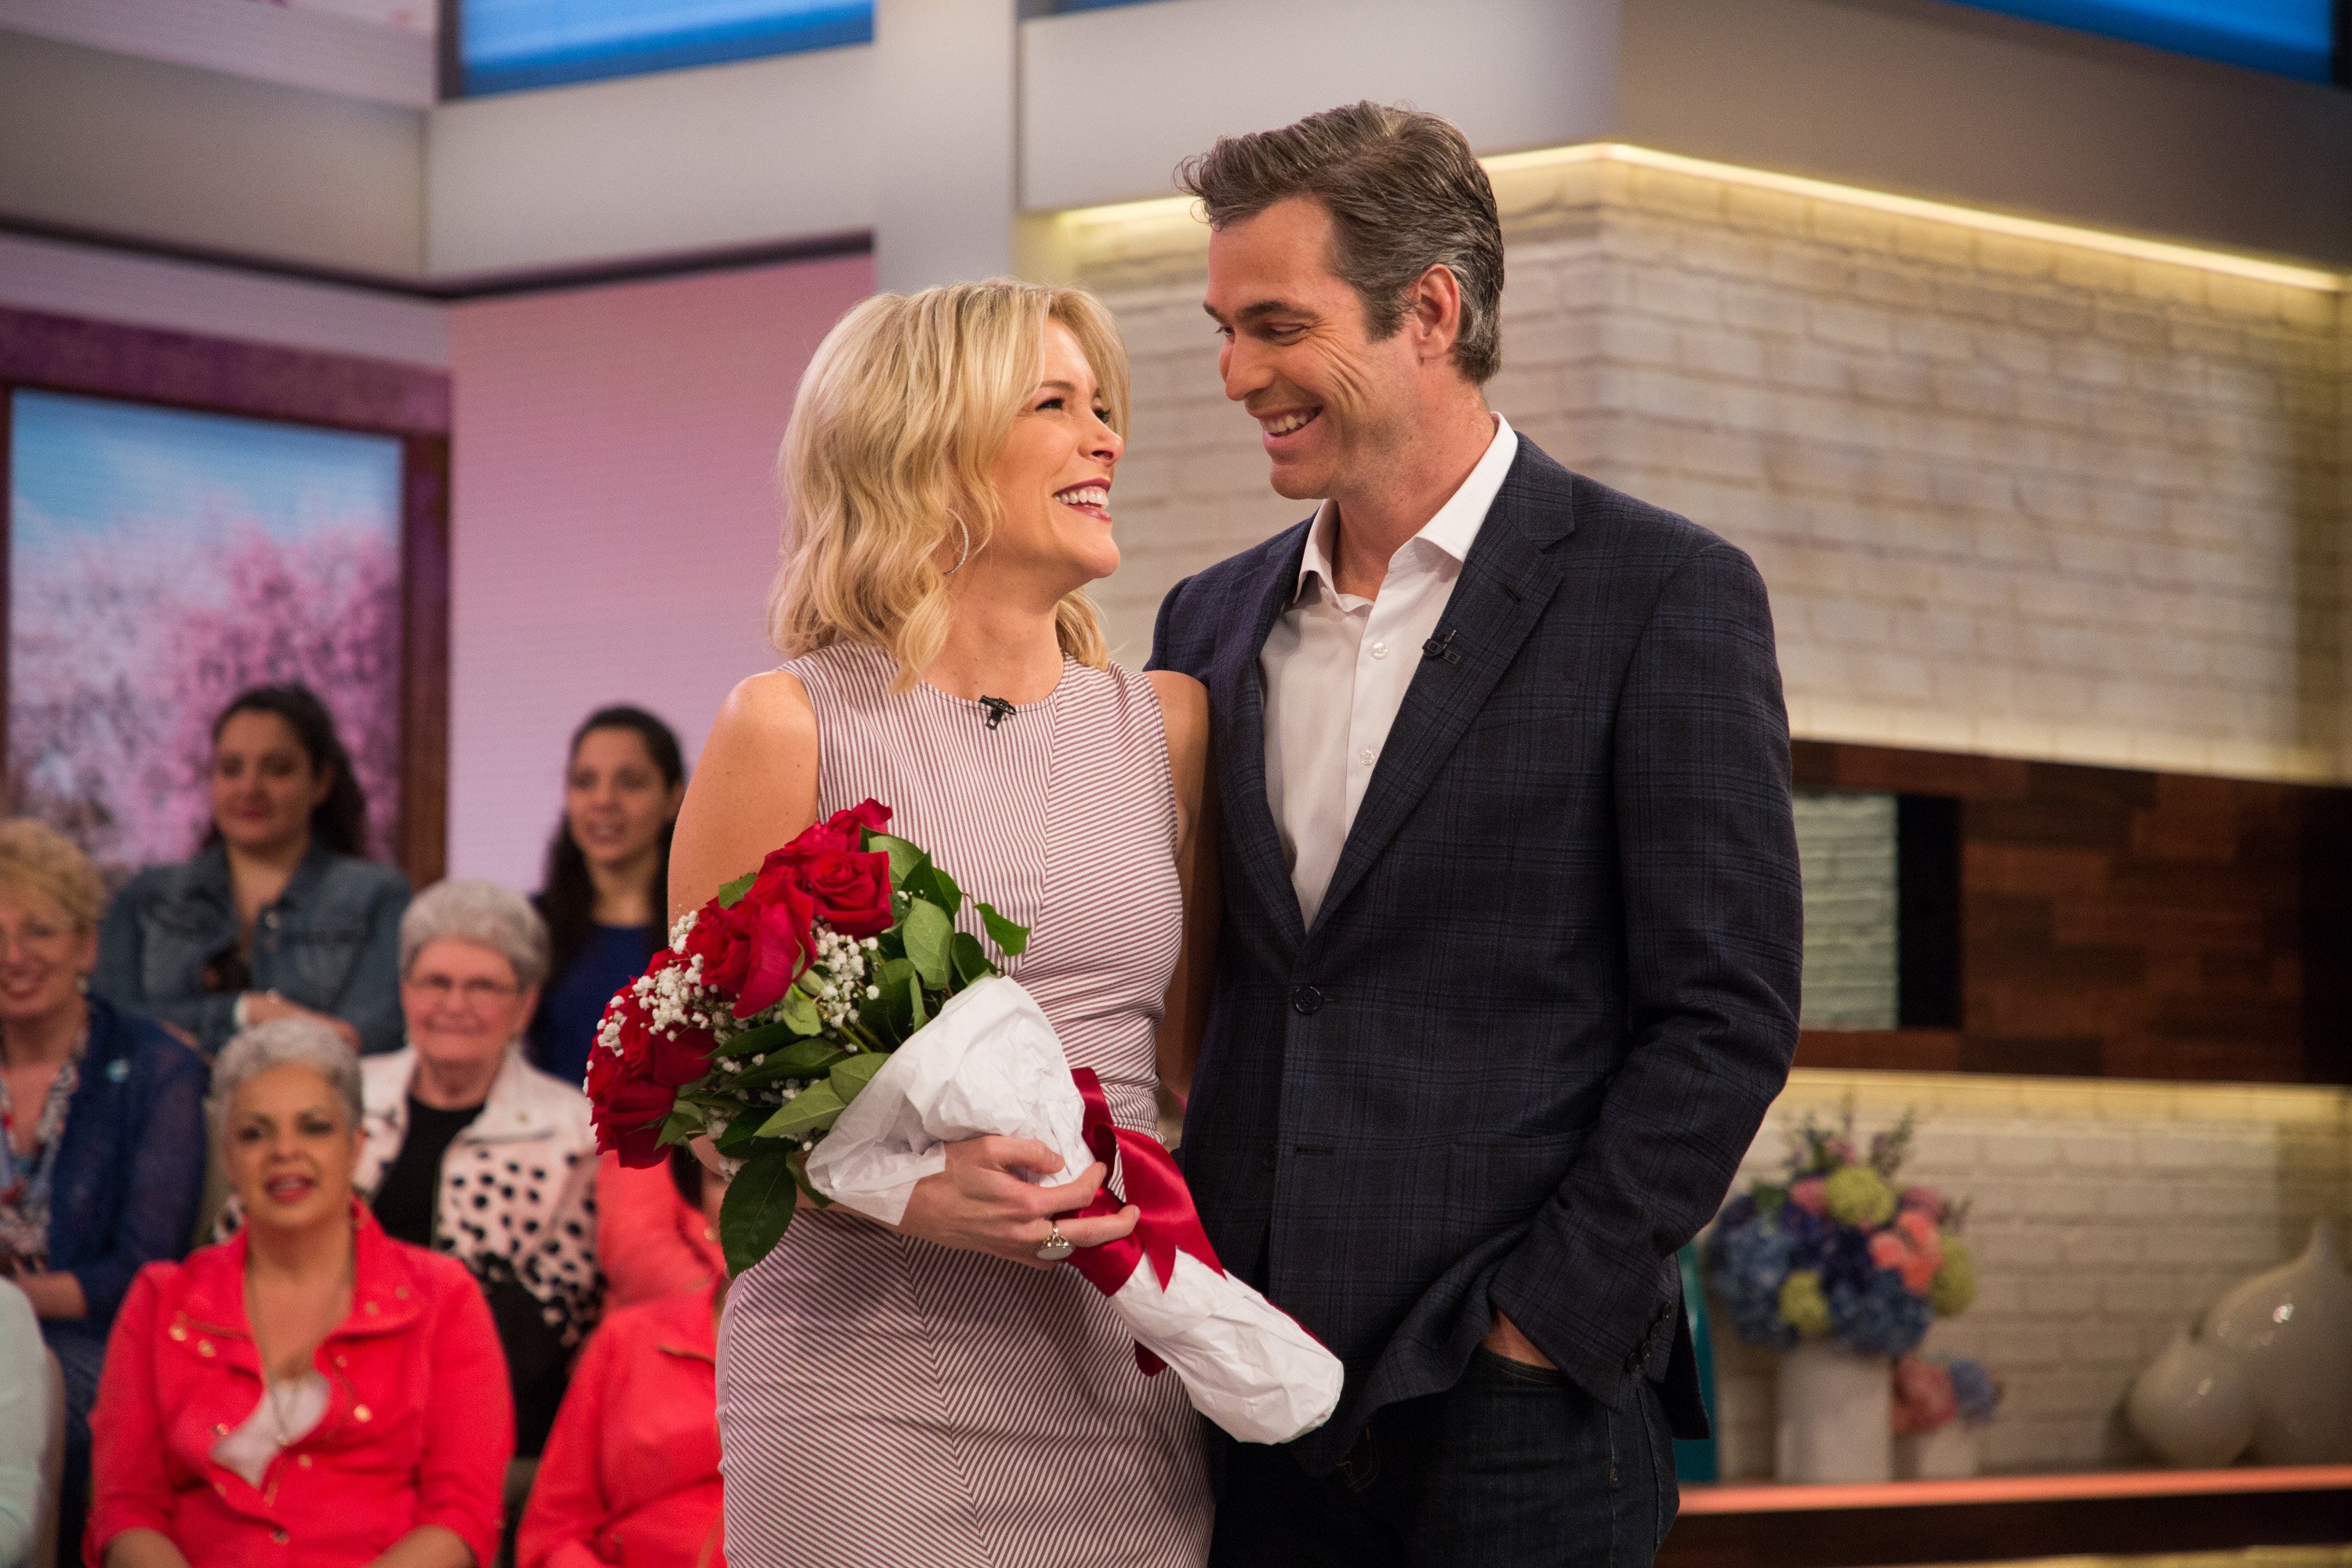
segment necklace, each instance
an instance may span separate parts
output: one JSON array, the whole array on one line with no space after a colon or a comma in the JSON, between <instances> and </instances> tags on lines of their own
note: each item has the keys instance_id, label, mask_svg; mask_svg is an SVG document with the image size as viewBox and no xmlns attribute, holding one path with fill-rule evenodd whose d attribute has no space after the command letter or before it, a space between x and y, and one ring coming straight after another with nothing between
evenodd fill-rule
<instances>
[{"instance_id":1,"label":"necklace","mask_svg":"<svg viewBox=\"0 0 2352 1568\"><path fill-rule=\"evenodd\" d=\"M52 1186L68 1110L79 1082L79 1068L89 1037L87 1018L71 1048L58 1067L40 1106L30 1148L20 1158L13 1142L17 1113L5 1075L0 1075L0 1249L36 1266L46 1260Z\"/></svg>"}]
</instances>

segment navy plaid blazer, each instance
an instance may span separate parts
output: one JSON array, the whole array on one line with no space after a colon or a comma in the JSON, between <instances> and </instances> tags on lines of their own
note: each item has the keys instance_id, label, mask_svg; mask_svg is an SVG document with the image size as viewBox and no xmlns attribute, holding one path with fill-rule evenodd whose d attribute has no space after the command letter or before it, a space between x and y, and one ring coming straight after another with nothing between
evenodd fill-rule
<instances>
[{"instance_id":1,"label":"navy plaid blazer","mask_svg":"<svg viewBox=\"0 0 2352 1568\"><path fill-rule=\"evenodd\" d=\"M1679 1436L1705 1433L1675 1254L1712 1215L1787 1073L1796 1045L1802 923L1786 723L1766 589L1748 556L1708 531L1561 468L1524 438L1406 693L1312 929L1304 926L1265 793L1260 648L1294 595L1307 522L1176 584L1160 606L1151 663L1201 679L1209 692L1224 899L1212 1005L1183 1131L1184 1167L1213 1246L1344 1360L1348 1387L1334 1419L1297 1446L1308 1470L1331 1469L1381 1406L1451 1387L1499 1310L1581 1387L1619 1409L1650 1379Z\"/></svg>"}]
</instances>

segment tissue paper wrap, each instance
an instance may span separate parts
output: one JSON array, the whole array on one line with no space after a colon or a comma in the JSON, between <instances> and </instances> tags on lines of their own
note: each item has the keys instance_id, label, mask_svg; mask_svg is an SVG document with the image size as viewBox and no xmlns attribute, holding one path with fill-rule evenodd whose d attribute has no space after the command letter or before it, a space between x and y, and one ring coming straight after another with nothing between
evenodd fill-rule
<instances>
[{"instance_id":1,"label":"tissue paper wrap","mask_svg":"<svg viewBox=\"0 0 2352 1568\"><path fill-rule=\"evenodd\" d=\"M990 1134L1034 1139L1060 1153L1066 1166L1048 1180L1060 1181L1095 1163L1085 1138L1085 1106L1056 1036L1033 997L1015 982L996 976L961 992L891 1058L843 1112L806 1162L811 1183L830 1199L888 1224L899 1223L914 1184L944 1168L943 1143ZM1180 1250L1164 1286L1150 1261L1141 1262L1108 1299L1139 1342L1176 1372L1195 1408L1241 1441L1273 1443L1291 1440L1328 1420L1339 1397L1343 1372L1337 1357L1244 1282Z\"/></svg>"}]
</instances>

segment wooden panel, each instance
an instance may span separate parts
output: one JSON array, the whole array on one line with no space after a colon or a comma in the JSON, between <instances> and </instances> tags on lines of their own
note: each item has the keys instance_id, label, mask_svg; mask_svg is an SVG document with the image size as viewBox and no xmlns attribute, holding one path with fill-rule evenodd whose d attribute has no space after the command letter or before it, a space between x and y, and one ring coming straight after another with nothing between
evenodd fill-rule
<instances>
[{"instance_id":1,"label":"wooden panel","mask_svg":"<svg viewBox=\"0 0 2352 1568\"><path fill-rule=\"evenodd\" d=\"M1683 1513L1655 1560L1662 1568L1890 1568L1900 1564L2002 1561L2073 1554L2162 1553L2352 1542L2352 1466L2290 1469L2003 1478L1872 1487L1693 1487L1685 1492Z\"/></svg>"},{"instance_id":2,"label":"wooden panel","mask_svg":"<svg viewBox=\"0 0 2352 1568\"><path fill-rule=\"evenodd\" d=\"M1799 1059L1818 1065L2254 1081L2352 1082L2352 790L1800 742L1791 757L1800 784L1945 795L1960 801L1960 1028L1847 1037L1807 1032Z\"/></svg>"}]
</instances>

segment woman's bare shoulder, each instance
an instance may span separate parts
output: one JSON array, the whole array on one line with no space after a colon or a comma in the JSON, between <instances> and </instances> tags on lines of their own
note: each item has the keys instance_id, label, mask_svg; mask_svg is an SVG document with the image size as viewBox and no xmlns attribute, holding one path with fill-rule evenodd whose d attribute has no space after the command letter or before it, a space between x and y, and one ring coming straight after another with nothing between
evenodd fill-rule
<instances>
[{"instance_id":1,"label":"woman's bare shoulder","mask_svg":"<svg viewBox=\"0 0 2352 1568\"><path fill-rule=\"evenodd\" d=\"M726 697L695 766L673 839L669 892L671 914L698 906L727 880L759 864L767 852L786 842L814 818L821 739L816 713L803 682L788 671L777 670L743 679Z\"/></svg>"}]
</instances>

